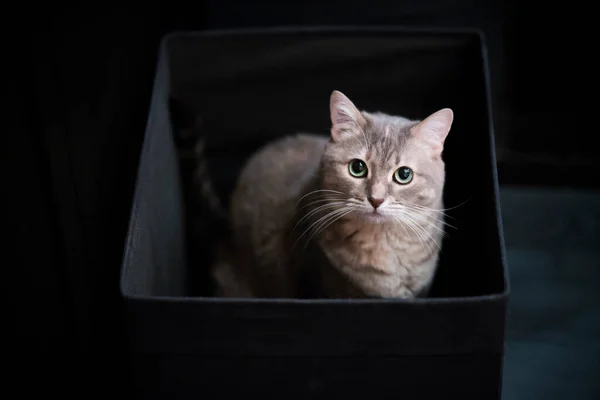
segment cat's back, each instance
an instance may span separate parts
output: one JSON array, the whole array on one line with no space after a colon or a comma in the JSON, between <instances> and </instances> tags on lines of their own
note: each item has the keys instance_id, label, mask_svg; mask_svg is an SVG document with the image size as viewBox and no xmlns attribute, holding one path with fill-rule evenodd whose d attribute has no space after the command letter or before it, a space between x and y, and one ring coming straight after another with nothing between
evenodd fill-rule
<instances>
[{"instance_id":1,"label":"cat's back","mask_svg":"<svg viewBox=\"0 0 600 400\"><path fill-rule=\"evenodd\" d=\"M286 231L296 211L296 203L317 175L322 155L328 138L310 134L297 134L278 139L264 146L249 158L240 174L230 202L230 221L239 259L239 273L243 273L254 294L262 296L293 296L295 292L295 281L288 262L288 253L286 249Z\"/></svg>"},{"instance_id":2,"label":"cat's back","mask_svg":"<svg viewBox=\"0 0 600 400\"><path fill-rule=\"evenodd\" d=\"M261 148L250 157L241 171L233 196L243 196L251 193L260 197L276 198L287 197L301 190L303 185L315 176L327 141L326 137L318 135L301 133L294 135L286 136L271 142Z\"/></svg>"},{"instance_id":3,"label":"cat's back","mask_svg":"<svg viewBox=\"0 0 600 400\"><path fill-rule=\"evenodd\" d=\"M251 225L256 221L260 220L260 224L266 228L279 229L283 228L282 224L291 217L297 200L305 188L316 176L324 149L328 139L324 136L312 134L299 133L274 140L261 148L249 158L241 172L231 198L231 217L236 229Z\"/></svg>"}]
</instances>

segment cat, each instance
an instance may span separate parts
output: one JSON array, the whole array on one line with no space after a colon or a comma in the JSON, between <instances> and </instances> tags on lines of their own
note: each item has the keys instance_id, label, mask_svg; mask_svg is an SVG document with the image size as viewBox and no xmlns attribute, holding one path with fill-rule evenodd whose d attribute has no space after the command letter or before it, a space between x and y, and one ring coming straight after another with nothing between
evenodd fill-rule
<instances>
[{"instance_id":1,"label":"cat","mask_svg":"<svg viewBox=\"0 0 600 400\"><path fill-rule=\"evenodd\" d=\"M219 258L211 269L221 297L299 298L410 298L427 296L437 268L441 243L444 233L443 195L445 180L445 166L442 155L446 138L450 131L454 116L450 108L441 109L421 121L377 112L359 111L350 99L339 91L332 91L329 107L331 123L329 136L304 133L286 136L266 144L248 159L239 176L230 199L228 218L230 238L220 246Z\"/></svg>"}]
</instances>

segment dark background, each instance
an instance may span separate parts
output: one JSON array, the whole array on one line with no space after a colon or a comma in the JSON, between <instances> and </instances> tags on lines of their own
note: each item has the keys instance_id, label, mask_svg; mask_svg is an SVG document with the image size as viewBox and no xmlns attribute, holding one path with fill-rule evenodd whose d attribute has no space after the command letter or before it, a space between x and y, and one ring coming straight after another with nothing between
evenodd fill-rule
<instances>
[{"instance_id":1,"label":"dark background","mask_svg":"<svg viewBox=\"0 0 600 400\"><path fill-rule=\"evenodd\" d=\"M10 240L4 242L2 289L7 312L2 324L9 333L8 352L29 365L22 370L32 377L37 365L44 376L62 376L58 387L74 380L93 383L98 390L123 381L126 362L121 356L123 346L119 284L120 266L139 152L146 121L159 39L170 31L290 25L366 25L452 27L476 27L486 33L491 71L500 185L509 188L551 187L555 190L596 189L600 183L600 163L596 155L597 113L593 108L596 86L594 53L596 46L588 34L594 26L591 7L575 0L560 6L512 1L353 1L339 2L211 1L150 3L139 6L70 6L35 9L13 15L14 29L5 24L4 79L6 112L2 146L3 224ZM510 192L508 202L518 209L522 192ZM548 205L554 191L535 200ZM585 202L594 213L598 196ZM565 212L560 201L548 213ZM56 366L70 356L79 355L60 368ZM576 201L571 206L582 209Z\"/></svg>"}]
</instances>

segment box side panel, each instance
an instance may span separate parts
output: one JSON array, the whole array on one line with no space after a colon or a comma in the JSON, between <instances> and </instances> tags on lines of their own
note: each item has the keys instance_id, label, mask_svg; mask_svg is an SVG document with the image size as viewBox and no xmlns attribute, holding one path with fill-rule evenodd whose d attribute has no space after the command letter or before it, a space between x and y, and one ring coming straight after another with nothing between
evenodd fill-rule
<instances>
[{"instance_id":1,"label":"box side panel","mask_svg":"<svg viewBox=\"0 0 600 400\"><path fill-rule=\"evenodd\" d=\"M181 189L177 153L173 141L168 107L169 79L170 74L165 50L165 42L162 43L146 131L141 155L121 278L121 291L126 296L149 296L153 295L172 296L184 296L185 292L186 271L184 253L184 209L181 197Z\"/></svg>"},{"instance_id":2,"label":"box side panel","mask_svg":"<svg viewBox=\"0 0 600 400\"><path fill-rule=\"evenodd\" d=\"M505 301L500 298L496 300L428 303L403 302L341 303L307 303L230 302L140 301L130 304L129 318L134 328L134 351L166 354L200 354L208 356L257 356L290 357L379 356L502 353L504 346L504 325Z\"/></svg>"},{"instance_id":3,"label":"box side panel","mask_svg":"<svg viewBox=\"0 0 600 400\"><path fill-rule=\"evenodd\" d=\"M469 50L461 53L464 61L462 72L467 79L459 79L459 84L445 91L449 103L456 101L455 97L462 96L464 100L460 103L460 107L454 107L455 119L451 133L448 137L444 154L446 165L446 190L445 202L447 208L457 207L447 212L448 217L446 221L458 229L448 228L448 237L441 255L442 261L436 277L434 292L450 295L457 293L467 296L487 294L507 294L506 268L501 231L498 225L501 221L498 197L498 188L492 116L488 81L487 56L483 50L480 36L474 36L467 46Z\"/></svg>"},{"instance_id":4,"label":"box side panel","mask_svg":"<svg viewBox=\"0 0 600 400\"><path fill-rule=\"evenodd\" d=\"M329 399L448 399L462 399L485 400L500 399L499 376L500 355L495 354L460 356L435 356L372 358L248 358L198 358L191 356L155 355L142 357L136 369L136 381L139 398L150 399L195 399L200 396L207 399L240 398L250 395L264 395L269 398L294 399L320 398Z\"/></svg>"}]
</instances>

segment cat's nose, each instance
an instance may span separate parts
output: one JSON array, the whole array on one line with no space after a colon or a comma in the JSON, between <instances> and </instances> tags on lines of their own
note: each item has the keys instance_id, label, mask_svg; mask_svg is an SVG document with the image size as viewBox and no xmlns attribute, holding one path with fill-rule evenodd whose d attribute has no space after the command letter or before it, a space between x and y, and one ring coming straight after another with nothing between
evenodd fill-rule
<instances>
[{"instance_id":1,"label":"cat's nose","mask_svg":"<svg viewBox=\"0 0 600 400\"><path fill-rule=\"evenodd\" d=\"M368 200L372 206L376 209L384 202L384 199L380 198L378 198L368 197Z\"/></svg>"}]
</instances>

